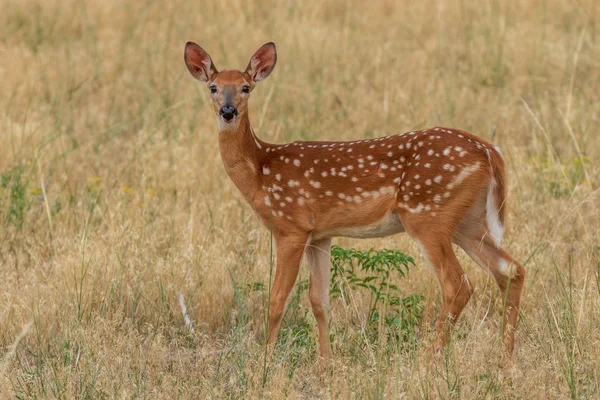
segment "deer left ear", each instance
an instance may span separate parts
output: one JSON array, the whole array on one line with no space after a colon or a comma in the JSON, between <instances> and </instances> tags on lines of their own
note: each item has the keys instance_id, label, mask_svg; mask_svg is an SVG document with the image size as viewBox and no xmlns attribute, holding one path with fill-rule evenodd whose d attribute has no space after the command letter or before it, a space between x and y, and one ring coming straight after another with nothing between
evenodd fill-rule
<instances>
[{"instance_id":1,"label":"deer left ear","mask_svg":"<svg viewBox=\"0 0 600 400\"><path fill-rule=\"evenodd\" d=\"M270 75L276 64L277 58L276 47L273 42L268 42L258 49L251 58L245 72L251 76L254 82L258 82L264 80Z\"/></svg>"}]
</instances>

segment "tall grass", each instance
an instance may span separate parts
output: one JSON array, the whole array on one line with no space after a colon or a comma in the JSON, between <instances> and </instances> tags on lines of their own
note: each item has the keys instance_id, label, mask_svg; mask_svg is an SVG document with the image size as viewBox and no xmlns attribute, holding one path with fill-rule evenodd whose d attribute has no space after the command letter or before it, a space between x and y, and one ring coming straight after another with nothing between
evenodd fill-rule
<instances>
[{"instance_id":1,"label":"tall grass","mask_svg":"<svg viewBox=\"0 0 600 400\"><path fill-rule=\"evenodd\" d=\"M0 398L221 398L291 397L326 398L592 398L598 396L600 377L600 217L598 117L600 113L599 34L600 9L594 0L509 2L378 1L274 2L214 1L3 1L0 20ZM182 54L185 41L193 39L209 51L218 68L243 68L254 50L269 39L277 42L279 61L273 75L253 92L250 113L257 135L268 141L366 138L441 124L468 130L498 144L505 157L510 178L506 246L528 269L513 363L506 367L501 350L502 297L488 277L462 253L458 255L477 292L462 316L443 358L431 354L433 330L440 307L437 288L413 242L406 235L366 241L335 240L341 247L400 249L418 264L397 284L404 295L423 295L424 312L415 348L406 352L371 338L360 323L370 312L368 295L332 300L331 323L333 358L329 371L319 372L315 324L305 292L292 296L273 358L264 363L271 238L225 175L218 152L216 124L205 88L196 85L185 69ZM178 293L183 294L195 332L189 331L179 310ZM305 284L309 271L302 267L298 285Z\"/></svg>"}]
</instances>

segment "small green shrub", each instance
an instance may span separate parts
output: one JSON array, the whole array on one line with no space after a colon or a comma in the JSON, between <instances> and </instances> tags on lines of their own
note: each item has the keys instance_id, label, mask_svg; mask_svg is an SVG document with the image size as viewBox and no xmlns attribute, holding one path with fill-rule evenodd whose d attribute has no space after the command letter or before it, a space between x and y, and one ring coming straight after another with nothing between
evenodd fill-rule
<instances>
[{"instance_id":1,"label":"small green shrub","mask_svg":"<svg viewBox=\"0 0 600 400\"><path fill-rule=\"evenodd\" d=\"M374 340L378 335L380 321L386 329L386 333L398 342L412 342L423 313L423 296L416 294L403 296L402 292L394 282L406 277L410 266L415 264L412 258L397 250L386 250L376 251L372 249L364 251L333 246L331 252L332 265L331 294L334 298L343 297L348 298L349 291L367 290L370 295L368 316L367 320L369 332Z\"/></svg>"}]
</instances>

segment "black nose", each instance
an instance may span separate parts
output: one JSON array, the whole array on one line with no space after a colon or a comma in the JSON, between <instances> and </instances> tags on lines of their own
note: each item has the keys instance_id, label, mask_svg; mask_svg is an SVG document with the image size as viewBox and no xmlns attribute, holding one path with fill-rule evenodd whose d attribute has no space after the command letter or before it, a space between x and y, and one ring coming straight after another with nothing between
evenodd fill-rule
<instances>
[{"instance_id":1,"label":"black nose","mask_svg":"<svg viewBox=\"0 0 600 400\"><path fill-rule=\"evenodd\" d=\"M235 116L237 112L236 108L232 105L224 105L220 110L220 114L225 120L230 121Z\"/></svg>"}]
</instances>

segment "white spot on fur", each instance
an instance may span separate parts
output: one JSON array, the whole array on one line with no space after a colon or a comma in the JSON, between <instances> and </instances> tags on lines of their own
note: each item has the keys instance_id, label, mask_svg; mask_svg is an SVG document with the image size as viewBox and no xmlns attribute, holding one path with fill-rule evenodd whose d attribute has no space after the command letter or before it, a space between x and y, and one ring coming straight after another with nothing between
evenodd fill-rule
<instances>
[{"instance_id":1,"label":"white spot on fur","mask_svg":"<svg viewBox=\"0 0 600 400\"><path fill-rule=\"evenodd\" d=\"M500 259L498 267L499 272L506 276L510 278L514 278L516 274L517 270L516 266L512 263L508 263L505 259Z\"/></svg>"},{"instance_id":2,"label":"white spot on fur","mask_svg":"<svg viewBox=\"0 0 600 400\"><path fill-rule=\"evenodd\" d=\"M417 213L415 214L421 213L421 212L424 208L423 204L419 203L417 207L413 208L404 203L398 203L398 206L405 209L410 212L413 213Z\"/></svg>"},{"instance_id":3,"label":"white spot on fur","mask_svg":"<svg viewBox=\"0 0 600 400\"><path fill-rule=\"evenodd\" d=\"M458 185L463 182L466 178L474 172L478 170L480 166L480 162L476 162L476 163L470 166L463 168L460 172L448 186L449 189L453 188L454 186Z\"/></svg>"}]
</instances>

